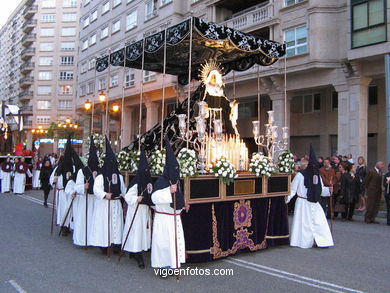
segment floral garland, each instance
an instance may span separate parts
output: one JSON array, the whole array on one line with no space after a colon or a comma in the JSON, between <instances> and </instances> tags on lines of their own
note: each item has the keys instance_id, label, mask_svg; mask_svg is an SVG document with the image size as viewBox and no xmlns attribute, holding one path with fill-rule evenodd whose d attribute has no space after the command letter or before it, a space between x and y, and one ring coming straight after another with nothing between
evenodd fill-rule
<instances>
[{"instance_id":1,"label":"floral garland","mask_svg":"<svg viewBox=\"0 0 390 293\"><path fill-rule=\"evenodd\" d=\"M164 169L165 163L165 149L163 150L157 150L152 153L150 158L150 162L151 174L154 175L162 175Z\"/></svg>"},{"instance_id":2,"label":"floral garland","mask_svg":"<svg viewBox=\"0 0 390 293\"><path fill-rule=\"evenodd\" d=\"M265 156L260 152L261 153L253 153L249 166L249 171L257 176L262 176L269 177L276 172L274 164L271 162L269 162L268 158Z\"/></svg>"},{"instance_id":3,"label":"floral garland","mask_svg":"<svg viewBox=\"0 0 390 293\"><path fill-rule=\"evenodd\" d=\"M294 171L295 167L295 163L294 158L292 153L288 151L285 152L279 155L278 162L279 160L278 168L280 173L285 173L292 174Z\"/></svg>"},{"instance_id":4,"label":"floral garland","mask_svg":"<svg viewBox=\"0 0 390 293\"><path fill-rule=\"evenodd\" d=\"M104 151L105 139L104 135L96 133L95 132L92 136L96 147L98 151ZM90 146L90 136L88 136L86 140L86 143L88 150Z\"/></svg>"},{"instance_id":5,"label":"floral garland","mask_svg":"<svg viewBox=\"0 0 390 293\"><path fill-rule=\"evenodd\" d=\"M197 162L196 155L195 151L187 148L182 148L178 154L178 160L180 167L180 175L182 178L186 177L197 176L197 169L196 164Z\"/></svg>"},{"instance_id":6,"label":"floral garland","mask_svg":"<svg viewBox=\"0 0 390 293\"><path fill-rule=\"evenodd\" d=\"M236 170L233 164L232 164L227 160L223 157L221 157L221 158L217 160L210 165L210 173L215 175L215 177L219 177L226 185L229 185L235 180L233 179L238 177Z\"/></svg>"}]
</instances>

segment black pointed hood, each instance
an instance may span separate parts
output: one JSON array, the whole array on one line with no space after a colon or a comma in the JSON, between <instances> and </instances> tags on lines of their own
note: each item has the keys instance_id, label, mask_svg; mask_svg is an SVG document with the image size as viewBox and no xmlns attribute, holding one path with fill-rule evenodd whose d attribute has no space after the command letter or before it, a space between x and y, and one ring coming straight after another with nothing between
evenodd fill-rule
<instances>
[{"instance_id":1,"label":"black pointed hood","mask_svg":"<svg viewBox=\"0 0 390 293\"><path fill-rule=\"evenodd\" d=\"M85 183L89 184L88 190L88 194L93 194L94 179L96 178L96 177L100 172L98 155L97 154L96 145L95 147L93 136L91 136L90 140L89 155L87 164L88 165L83 168L83 173L85 181Z\"/></svg>"},{"instance_id":2,"label":"black pointed hood","mask_svg":"<svg viewBox=\"0 0 390 293\"><path fill-rule=\"evenodd\" d=\"M307 200L314 203L319 202L322 191L322 187L320 178L319 165L313 148L311 144L310 146L310 151L309 162L307 168L301 172L304 177L304 184L307 189Z\"/></svg>"},{"instance_id":3,"label":"black pointed hood","mask_svg":"<svg viewBox=\"0 0 390 293\"><path fill-rule=\"evenodd\" d=\"M103 165L101 169L101 173L104 178L104 191L112 193L112 197L115 198L120 196L121 192L119 165L107 137L105 137L106 151Z\"/></svg>"},{"instance_id":4,"label":"black pointed hood","mask_svg":"<svg viewBox=\"0 0 390 293\"><path fill-rule=\"evenodd\" d=\"M180 167L175 155L169 142L165 139L166 156L166 160L163 173L158 179L155 184L154 191L166 188L173 184L177 184L176 201L176 209L182 209L184 206L184 197L181 186L180 181ZM172 201L171 205L172 209L174 205Z\"/></svg>"},{"instance_id":5,"label":"black pointed hood","mask_svg":"<svg viewBox=\"0 0 390 293\"><path fill-rule=\"evenodd\" d=\"M137 172L135 176L130 183L129 188L129 189L135 185L136 183L138 186L138 196L143 196L144 198L141 203L141 204L145 204L150 206L154 204L152 203L151 199L151 195L152 191L148 189L148 185L153 183L152 182L152 178L150 172L150 168L146 157L145 150L144 146L141 146L141 148L139 164Z\"/></svg>"},{"instance_id":6,"label":"black pointed hood","mask_svg":"<svg viewBox=\"0 0 390 293\"><path fill-rule=\"evenodd\" d=\"M65 188L68 181L74 179L73 156L74 158L73 150L71 144L71 140L70 135L65 146L64 156L62 164L61 173L60 173L63 177L63 184L64 188Z\"/></svg>"}]
</instances>

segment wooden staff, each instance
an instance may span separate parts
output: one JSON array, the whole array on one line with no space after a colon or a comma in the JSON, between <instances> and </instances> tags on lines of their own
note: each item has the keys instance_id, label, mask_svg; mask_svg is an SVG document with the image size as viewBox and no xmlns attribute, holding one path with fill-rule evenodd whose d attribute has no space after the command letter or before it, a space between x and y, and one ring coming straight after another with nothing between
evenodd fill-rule
<instances>
[{"instance_id":1,"label":"wooden staff","mask_svg":"<svg viewBox=\"0 0 390 293\"><path fill-rule=\"evenodd\" d=\"M138 211L140 203L137 203L137 205L131 222L127 233L126 236L125 240L121 248L120 254L119 255L118 262L120 262L122 256L123 256L125 244L126 244L129 236L129 234L133 225L134 221Z\"/></svg>"},{"instance_id":2,"label":"wooden staff","mask_svg":"<svg viewBox=\"0 0 390 293\"><path fill-rule=\"evenodd\" d=\"M110 205L111 199L108 199L108 240L107 257L111 258L111 247L110 230L110 208L111 210ZM109 182L108 193L111 193L111 182L107 177L108 184Z\"/></svg>"},{"instance_id":3,"label":"wooden staff","mask_svg":"<svg viewBox=\"0 0 390 293\"><path fill-rule=\"evenodd\" d=\"M58 236L62 235L61 234L62 229L64 226L67 218L69 214L73 204L75 197L72 197L72 200L69 206L66 214L64 218L61 226L60 227L59 235Z\"/></svg>"},{"instance_id":4,"label":"wooden staff","mask_svg":"<svg viewBox=\"0 0 390 293\"><path fill-rule=\"evenodd\" d=\"M52 212L51 227L51 235L53 234L54 222L54 217L56 205L56 200L57 186L57 182L56 182L54 187L53 200Z\"/></svg>"},{"instance_id":5,"label":"wooden staff","mask_svg":"<svg viewBox=\"0 0 390 293\"><path fill-rule=\"evenodd\" d=\"M332 189L332 193L330 193L330 203L329 201L330 209L331 231L333 235L333 191ZM332 185L333 177L332 175L331 177L330 184L332 187L333 188L333 183Z\"/></svg>"},{"instance_id":6,"label":"wooden staff","mask_svg":"<svg viewBox=\"0 0 390 293\"><path fill-rule=\"evenodd\" d=\"M86 202L86 211L85 228L85 249L87 249L87 236L88 232L87 234L88 220L88 188L85 192ZM89 177L87 181L88 185L91 177Z\"/></svg>"},{"instance_id":7,"label":"wooden staff","mask_svg":"<svg viewBox=\"0 0 390 293\"><path fill-rule=\"evenodd\" d=\"M176 269L178 269L179 264L178 255L178 251L177 234L177 223L176 206L176 192L175 192L173 197L174 207L174 222L175 240L175 251L176 265ZM176 277L177 282L179 282L179 274L177 274Z\"/></svg>"}]
</instances>

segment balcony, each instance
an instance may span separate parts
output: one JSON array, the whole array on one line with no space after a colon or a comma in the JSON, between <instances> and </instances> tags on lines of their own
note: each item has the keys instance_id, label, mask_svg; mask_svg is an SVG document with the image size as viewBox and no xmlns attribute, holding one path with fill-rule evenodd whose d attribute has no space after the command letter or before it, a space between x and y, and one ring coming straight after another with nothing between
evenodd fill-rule
<instances>
[{"instance_id":1,"label":"balcony","mask_svg":"<svg viewBox=\"0 0 390 293\"><path fill-rule=\"evenodd\" d=\"M36 35L35 33L31 34L31 33L26 35L22 38L21 42L24 47L27 47L36 40Z\"/></svg>"},{"instance_id":2,"label":"balcony","mask_svg":"<svg viewBox=\"0 0 390 293\"><path fill-rule=\"evenodd\" d=\"M28 20L23 24L22 28L24 33L28 33L36 26L37 22L37 20L35 19L32 19Z\"/></svg>"},{"instance_id":3,"label":"balcony","mask_svg":"<svg viewBox=\"0 0 390 293\"><path fill-rule=\"evenodd\" d=\"M33 84L34 80L34 78L32 77L24 77L19 80L19 83L21 88L25 88Z\"/></svg>"},{"instance_id":4,"label":"balcony","mask_svg":"<svg viewBox=\"0 0 390 293\"><path fill-rule=\"evenodd\" d=\"M36 49L34 48L27 48L23 50L22 50L21 54L21 58L22 60L26 60L34 56L36 52Z\"/></svg>"},{"instance_id":5,"label":"balcony","mask_svg":"<svg viewBox=\"0 0 390 293\"><path fill-rule=\"evenodd\" d=\"M33 91L24 91L19 94L19 98L21 101L25 100L29 100L33 98Z\"/></svg>"},{"instance_id":6,"label":"balcony","mask_svg":"<svg viewBox=\"0 0 390 293\"><path fill-rule=\"evenodd\" d=\"M272 19L274 15L273 14L273 4L270 3L263 6L256 6L245 10L241 12L236 14L230 19L219 24L242 31L244 31L251 29Z\"/></svg>"},{"instance_id":7,"label":"balcony","mask_svg":"<svg viewBox=\"0 0 390 293\"><path fill-rule=\"evenodd\" d=\"M23 13L24 18L26 18L26 19L30 18L35 14L37 13L38 9L38 5L33 5L31 6L26 8Z\"/></svg>"},{"instance_id":8,"label":"balcony","mask_svg":"<svg viewBox=\"0 0 390 293\"><path fill-rule=\"evenodd\" d=\"M20 70L22 74L24 74L33 70L34 70L35 64L34 62L25 62L20 66Z\"/></svg>"},{"instance_id":9,"label":"balcony","mask_svg":"<svg viewBox=\"0 0 390 293\"><path fill-rule=\"evenodd\" d=\"M33 113L33 106L31 105L26 105L28 106L23 106L20 108L22 115L32 115Z\"/></svg>"}]
</instances>

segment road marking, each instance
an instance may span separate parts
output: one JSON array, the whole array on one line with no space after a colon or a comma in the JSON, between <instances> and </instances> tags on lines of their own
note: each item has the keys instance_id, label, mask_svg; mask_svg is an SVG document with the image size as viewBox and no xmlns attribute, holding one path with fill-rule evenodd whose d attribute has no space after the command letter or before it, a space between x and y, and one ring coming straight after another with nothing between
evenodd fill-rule
<instances>
[{"instance_id":1,"label":"road marking","mask_svg":"<svg viewBox=\"0 0 390 293\"><path fill-rule=\"evenodd\" d=\"M42 205L44 201L38 199L30 196L24 195L15 194L19 197L31 201ZM51 208L54 206L50 203L48 203L48 206Z\"/></svg>"},{"instance_id":2,"label":"road marking","mask_svg":"<svg viewBox=\"0 0 390 293\"><path fill-rule=\"evenodd\" d=\"M299 275L276 269L269 267L246 261L238 259L224 259L223 261L242 267L263 273L276 277L292 281L298 283L317 288L326 290L330 292L342 293L347 292L360 293L364 292L359 290L349 288L331 283L322 281Z\"/></svg>"},{"instance_id":3,"label":"road marking","mask_svg":"<svg viewBox=\"0 0 390 293\"><path fill-rule=\"evenodd\" d=\"M26 291L14 280L9 280L5 282L8 283L18 292L21 293L27 293L27 291Z\"/></svg>"}]
</instances>

